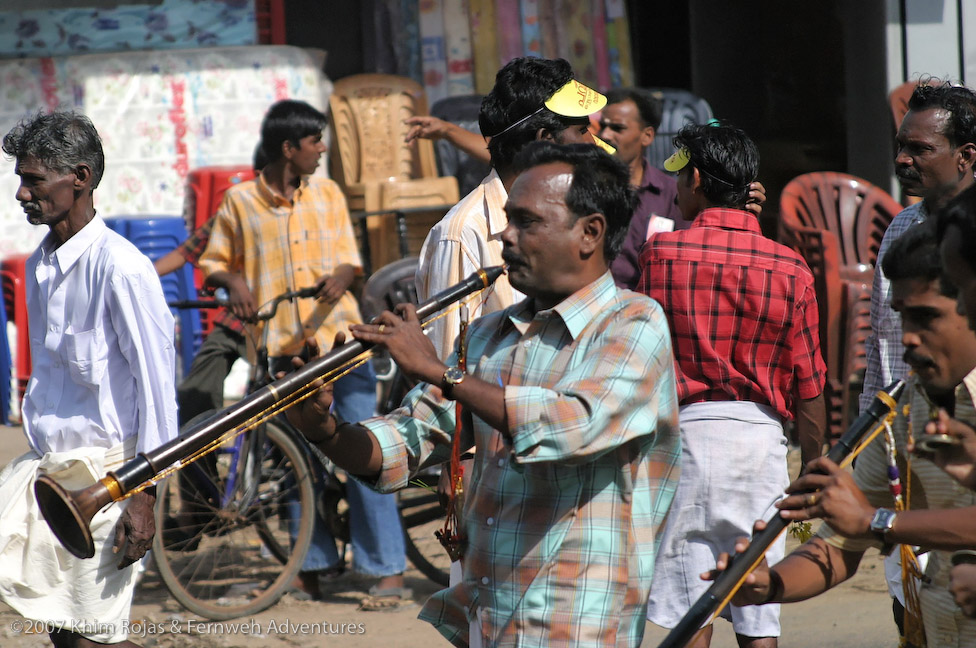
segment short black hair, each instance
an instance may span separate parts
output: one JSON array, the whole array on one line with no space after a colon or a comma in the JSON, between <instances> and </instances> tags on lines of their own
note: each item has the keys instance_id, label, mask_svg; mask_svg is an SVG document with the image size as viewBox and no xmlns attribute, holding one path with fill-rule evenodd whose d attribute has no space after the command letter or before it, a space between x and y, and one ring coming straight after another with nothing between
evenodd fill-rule
<instances>
[{"instance_id":1,"label":"short black hair","mask_svg":"<svg viewBox=\"0 0 976 648\"><path fill-rule=\"evenodd\" d=\"M565 199L568 208L577 218L594 213L602 213L607 220L607 230L604 242L604 256L608 263L616 257L620 250L636 205L636 194L630 183L629 170L619 159L590 144L559 145L548 141L537 141L524 147L516 158L513 166L516 174L537 166L552 163L565 163L573 168L572 182Z\"/></svg>"},{"instance_id":2,"label":"short black hair","mask_svg":"<svg viewBox=\"0 0 976 648\"><path fill-rule=\"evenodd\" d=\"M643 127L653 127L655 131L659 128L663 118L663 101L658 95L647 89L635 87L615 88L606 93L607 105L619 103L629 100L633 102L637 108Z\"/></svg>"},{"instance_id":3,"label":"short black hair","mask_svg":"<svg viewBox=\"0 0 976 648\"><path fill-rule=\"evenodd\" d=\"M908 280L919 280L929 282L939 280L941 294L955 300L958 295L958 289L949 282L944 280L937 233L934 223L930 220L912 227L894 241L887 250L880 265L885 276L889 281Z\"/></svg>"},{"instance_id":4,"label":"short black hair","mask_svg":"<svg viewBox=\"0 0 976 648\"><path fill-rule=\"evenodd\" d=\"M750 184L757 178L759 166L759 154L757 146L744 131L725 122L712 122L706 125L692 124L684 126L673 139L676 149L687 148L690 154L690 165L698 169L701 176L701 187L704 195L714 206L742 208L748 200Z\"/></svg>"},{"instance_id":5,"label":"short black hair","mask_svg":"<svg viewBox=\"0 0 976 648\"><path fill-rule=\"evenodd\" d=\"M952 84L936 79L926 78L919 81L908 102L908 110L915 111L937 109L946 110L950 114L946 124L946 130L943 134L954 147L969 143L976 143L976 93L966 87Z\"/></svg>"},{"instance_id":6,"label":"short black hair","mask_svg":"<svg viewBox=\"0 0 976 648\"><path fill-rule=\"evenodd\" d=\"M104 171L104 155L101 140L93 124L87 116L71 111L55 111L48 114L38 113L22 121L3 137L2 150L8 155L20 160L30 157L34 158L48 169L63 174L71 173L79 164L85 164L92 170L91 189L97 188Z\"/></svg>"},{"instance_id":7,"label":"short black hair","mask_svg":"<svg viewBox=\"0 0 976 648\"><path fill-rule=\"evenodd\" d=\"M264 117L261 128L261 144L269 164L275 162L283 156L282 145L287 141L298 147L302 138L321 133L328 123L326 115L305 102L294 100L281 100L272 105Z\"/></svg>"},{"instance_id":8,"label":"short black hair","mask_svg":"<svg viewBox=\"0 0 976 648\"><path fill-rule=\"evenodd\" d=\"M252 162L252 167L255 172L260 172L268 163L268 157L263 146L263 142L259 141L257 144L253 153Z\"/></svg>"},{"instance_id":9,"label":"short black hair","mask_svg":"<svg viewBox=\"0 0 976 648\"><path fill-rule=\"evenodd\" d=\"M976 272L976 253L970 252L976 249L976 185L960 193L948 202L934 217L936 225L936 238L941 245L950 226L959 229L960 239L957 244L959 250L969 250L970 253L962 255L974 272Z\"/></svg>"},{"instance_id":10,"label":"short black hair","mask_svg":"<svg viewBox=\"0 0 976 648\"><path fill-rule=\"evenodd\" d=\"M565 59L547 59L536 57L521 57L510 60L497 74L494 87L483 99L479 115L479 123L483 136L490 138L488 146L493 166L497 169L509 169L515 157L524 146L536 139L536 133L541 129L558 132L577 122L584 124L586 120L561 117L544 107L544 103L558 90L574 78L571 65ZM528 116L526 120L513 127L520 120Z\"/></svg>"}]
</instances>

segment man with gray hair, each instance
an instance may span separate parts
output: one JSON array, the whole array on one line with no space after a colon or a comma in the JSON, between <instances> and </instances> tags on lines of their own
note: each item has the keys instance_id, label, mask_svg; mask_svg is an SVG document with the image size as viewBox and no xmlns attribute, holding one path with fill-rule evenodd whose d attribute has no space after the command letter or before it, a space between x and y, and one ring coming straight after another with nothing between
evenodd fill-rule
<instances>
[{"instance_id":1,"label":"man with gray hair","mask_svg":"<svg viewBox=\"0 0 976 648\"><path fill-rule=\"evenodd\" d=\"M47 226L50 230L26 263L27 304L33 369L23 403L23 425L31 450L11 463L0 475L0 598L22 615L44 623L55 646L86 647L100 645L137 646L126 639L129 611L135 583L134 563L150 548L154 532L154 489L148 489L95 515L90 525L96 548L94 559L78 559L60 545L38 511L32 488L39 474L47 474L69 490L86 487L135 454L151 450L176 437L174 320L166 305L160 283L149 259L96 216L92 195L103 173L104 157L99 136L88 118L71 112L56 112L27 119L3 138L2 151L16 159L15 173L21 178L16 195L31 224Z\"/></svg>"}]
</instances>

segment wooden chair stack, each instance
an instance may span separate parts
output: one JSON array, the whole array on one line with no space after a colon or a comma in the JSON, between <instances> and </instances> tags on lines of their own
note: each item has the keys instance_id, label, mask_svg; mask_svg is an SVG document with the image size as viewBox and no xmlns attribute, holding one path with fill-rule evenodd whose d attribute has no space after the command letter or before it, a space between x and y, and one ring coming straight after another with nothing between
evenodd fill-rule
<instances>
[{"instance_id":1,"label":"wooden chair stack","mask_svg":"<svg viewBox=\"0 0 976 648\"><path fill-rule=\"evenodd\" d=\"M422 87L412 79L386 74L361 74L346 77L335 82L330 99L332 134L331 174L344 190L351 211L374 213L383 210L411 209L431 206L429 214L411 219L407 232L410 252L416 255L428 230L446 211L442 206L455 204L459 198L457 180L452 176L438 176L432 141L418 140L410 144L404 142L408 127L403 121L409 117L428 114L427 100ZM397 229L393 218L375 215L367 219L368 240L362 241L371 251L373 267L380 267L400 258Z\"/></svg>"},{"instance_id":2,"label":"wooden chair stack","mask_svg":"<svg viewBox=\"0 0 976 648\"><path fill-rule=\"evenodd\" d=\"M838 172L814 172L798 176L786 185L780 199L780 240L803 256L814 275L820 316L821 346L828 373L826 392L830 441L836 440L856 416L866 362L864 345L870 330L870 297L878 252L885 230L902 206L884 190L858 177Z\"/></svg>"}]
</instances>

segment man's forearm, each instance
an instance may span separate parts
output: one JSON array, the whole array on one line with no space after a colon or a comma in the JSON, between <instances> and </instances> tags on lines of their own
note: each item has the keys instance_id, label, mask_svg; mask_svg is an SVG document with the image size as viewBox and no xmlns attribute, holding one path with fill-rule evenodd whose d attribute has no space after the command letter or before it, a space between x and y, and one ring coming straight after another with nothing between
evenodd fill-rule
<instances>
[{"instance_id":1,"label":"man's forearm","mask_svg":"<svg viewBox=\"0 0 976 648\"><path fill-rule=\"evenodd\" d=\"M182 255L182 246L173 250L156 260L153 264L155 270L160 277L180 269L186 262L186 258Z\"/></svg>"},{"instance_id":2,"label":"man's forearm","mask_svg":"<svg viewBox=\"0 0 976 648\"><path fill-rule=\"evenodd\" d=\"M846 580L856 572L862 553L844 551L828 544L820 538L814 537L771 568L771 597L768 602L788 603L805 600L820 594Z\"/></svg>"},{"instance_id":3,"label":"man's forearm","mask_svg":"<svg viewBox=\"0 0 976 648\"><path fill-rule=\"evenodd\" d=\"M824 396L822 394L812 399L803 400L797 399L798 404L795 422L797 431L797 436L801 452L801 458L804 465L822 454L826 427L826 409Z\"/></svg>"},{"instance_id":4,"label":"man's forearm","mask_svg":"<svg viewBox=\"0 0 976 648\"><path fill-rule=\"evenodd\" d=\"M378 476L382 468L382 452L378 441L368 429L356 423L341 423L335 430L334 434L322 441L312 442L339 467L351 474L368 479L373 479Z\"/></svg>"},{"instance_id":5,"label":"man's forearm","mask_svg":"<svg viewBox=\"0 0 976 648\"><path fill-rule=\"evenodd\" d=\"M473 414L504 435L510 437L505 406L505 392L503 387L469 375L461 384L454 387L452 393L452 397Z\"/></svg>"},{"instance_id":6,"label":"man's forearm","mask_svg":"<svg viewBox=\"0 0 976 648\"><path fill-rule=\"evenodd\" d=\"M206 276L204 282L205 286L212 288L224 288L229 290L231 284L235 281L244 281L238 274L225 271L217 271Z\"/></svg>"},{"instance_id":7,"label":"man's forearm","mask_svg":"<svg viewBox=\"0 0 976 648\"><path fill-rule=\"evenodd\" d=\"M967 508L934 510L925 509L904 511L897 513L893 526L886 537L890 542L920 546L924 548L951 551L976 547L976 505Z\"/></svg>"}]
</instances>

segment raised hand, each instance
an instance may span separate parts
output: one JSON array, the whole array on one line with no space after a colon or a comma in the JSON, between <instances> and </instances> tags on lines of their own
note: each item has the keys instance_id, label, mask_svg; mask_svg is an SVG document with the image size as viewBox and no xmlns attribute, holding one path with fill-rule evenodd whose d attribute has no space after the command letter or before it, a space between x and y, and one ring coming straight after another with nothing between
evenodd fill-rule
<instances>
[{"instance_id":1,"label":"raised hand","mask_svg":"<svg viewBox=\"0 0 976 648\"><path fill-rule=\"evenodd\" d=\"M769 602L772 594L771 589L773 581L770 569L764 557L760 564L750 573L746 576L742 586L738 589L731 602L736 606L757 605ZM702 573L700 579L713 582L730 565L731 557L726 551L718 556L715 569ZM749 546L750 538L744 536L737 539L734 549L736 555L740 554ZM760 519L754 523L753 532L754 536L766 529L766 523Z\"/></svg>"},{"instance_id":2,"label":"raised hand","mask_svg":"<svg viewBox=\"0 0 976 648\"><path fill-rule=\"evenodd\" d=\"M876 510L855 483L851 474L826 457L820 457L808 463L806 473L789 485L785 491L790 495L776 504L783 518L791 520L805 520L820 518L828 522L833 529L848 537L866 536L870 535L870 522Z\"/></svg>"},{"instance_id":3,"label":"raised hand","mask_svg":"<svg viewBox=\"0 0 976 648\"><path fill-rule=\"evenodd\" d=\"M385 310L371 323L350 326L350 330L355 338L364 342L369 342L386 348L393 359L404 373L412 379L438 385L447 367L441 362L433 345L424 334L414 305L409 304L400 304L396 308L398 314Z\"/></svg>"},{"instance_id":4,"label":"raised hand","mask_svg":"<svg viewBox=\"0 0 976 648\"><path fill-rule=\"evenodd\" d=\"M318 387L317 393L312 397L306 398L286 410L286 416L289 422L304 435L306 439L313 443L318 443L331 438L336 432L336 420L330 413L333 400L333 387L331 383L325 383L320 379L311 384ZM309 355L309 359L317 357L319 353L318 345L314 338L310 338L305 341ZM343 345L345 341L345 334L340 332L335 335L333 348L337 348ZM300 356L292 357L292 364L295 369L299 369L306 363ZM278 377L284 376L283 371Z\"/></svg>"},{"instance_id":5,"label":"raised hand","mask_svg":"<svg viewBox=\"0 0 976 648\"><path fill-rule=\"evenodd\" d=\"M951 477L967 488L976 491L976 429L969 425L956 419L951 418L945 410L940 408L937 419L928 422L924 429L924 435L908 445L910 450L918 457L930 460L943 470ZM927 437L931 437L937 440L948 440L943 443L933 443L929 446L930 450L924 450L922 441Z\"/></svg>"}]
</instances>

